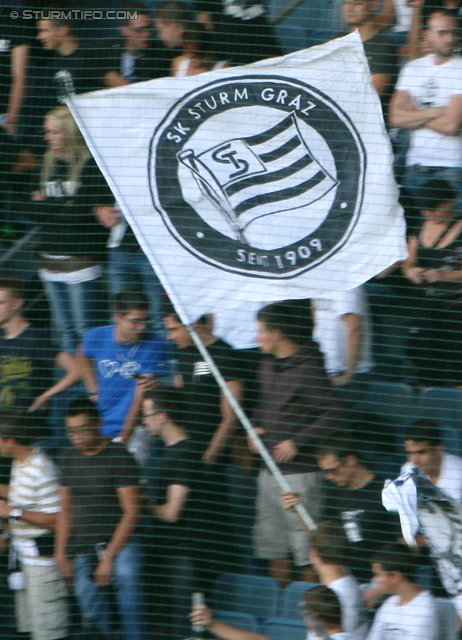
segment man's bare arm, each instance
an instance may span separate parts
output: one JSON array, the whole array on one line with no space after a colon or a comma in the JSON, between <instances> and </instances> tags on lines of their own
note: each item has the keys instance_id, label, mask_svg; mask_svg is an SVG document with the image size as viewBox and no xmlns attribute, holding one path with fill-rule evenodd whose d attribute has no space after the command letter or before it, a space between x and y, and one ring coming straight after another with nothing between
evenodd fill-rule
<instances>
[{"instance_id":1,"label":"man's bare arm","mask_svg":"<svg viewBox=\"0 0 462 640\"><path fill-rule=\"evenodd\" d=\"M408 35L407 46L407 60L413 60L422 56L421 48L422 26L422 8L425 0L413 0L407 3L413 7L413 11L411 25Z\"/></svg>"},{"instance_id":2,"label":"man's bare arm","mask_svg":"<svg viewBox=\"0 0 462 640\"><path fill-rule=\"evenodd\" d=\"M80 372L80 376L83 380L88 393L92 397L97 397L99 392L98 383L93 360L84 355L81 346L80 346L77 353L78 365Z\"/></svg>"},{"instance_id":3,"label":"man's bare arm","mask_svg":"<svg viewBox=\"0 0 462 640\"><path fill-rule=\"evenodd\" d=\"M113 565L116 557L129 542L133 535L139 522L141 507L141 503L140 490L138 486L130 486L126 487L118 487L117 492L119 501L122 511L122 515L111 539L106 548L104 556L97 566L94 575L95 582L101 586L107 586L112 581Z\"/></svg>"},{"instance_id":4,"label":"man's bare arm","mask_svg":"<svg viewBox=\"0 0 462 640\"><path fill-rule=\"evenodd\" d=\"M454 137L460 135L462 124L462 94L456 94L451 97L450 101L443 111L442 115L426 123L425 127L443 135L452 136Z\"/></svg>"},{"instance_id":5,"label":"man's bare arm","mask_svg":"<svg viewBox=\"0 0 462 640\"><path fill-rule=\"evenodd\" d=\"M154 506L153 510L156 517L165 522L172 523L176 523L180 518L186 504L190 490L189 486L177 484L168 485L166 500L165 504Z\"/></svg>"},{"instance_id":6,"label":"man's bare arm","mask_svg":"<svg viewBox=\"0 0 462 640\"><path fill-rule=\"evenodd\" d=\"M115 558L118 553L123 549L130 540L137 526L139 520L141 509L141 501L140 490L138 486L130 486L128 487L118 487L117 492L119 501L123 514L106 549L106 555Z\"/></svg>"},{"instance_id":7,"label":"man's bare arm","mask_svg":"<svg viewBox=\"0 0 462 640\"><path fill-rule=\"evenodd\" d=\"M377 92L381 98L386 97L388 91L392 83L392 79L390 75L386 74L373 74L372 78L374 86Z\"/></svg>"},{"instance_id":8,"label":"man's bare arm","mask_svg":"<svg viewBox=\"0 0 462 640\"><path fill-rule=\"evenodd\" d=\"M138 380L131 405L125 417L120 441L127 445L136 426L139 422L143 398L146 391L150 389L154 388L160 384L155 375L153 374L142 374Z\"/></svg>"},{"instance_id":9,"label":"man's bare arm","mask_svg":"<svg viewBox=\"0 0 462 640\"><path fill-rule=\"evenodd\" d=\"M360 358L363 339L363 319L361 315L356 313L347 313L342 316L342 320L346 326L347 352L347 371L342 375L332 379L331 381L334 386L342 386L348 384L353 378Z\"/></svg>"},{"instance_id":10,"label":"man's bare arm","mask_svg":"<svg viewBox=\"0 0 462 640\"><path fill-rule=\"evenodd\" d=\"M72 580L73 574L73 563L68 555L68 551L73 522L73 510L71 492L68 487L60 487L61 510L57 518L56 527L55 550L55 555L59 570L63 577L68 580Z\"/></svg>"},{"instance_id":11,"label":"man's bare arm","mask_svg":"<svg viewBox=\"0 0 462 640\"><path fill-rule=\"evenodd\" d=\"M40 527L50 528L50 529L54 528L57 520L57 513L50 514L28 510L24 509L20 520L29 524ZM6 501L0 501L0 518L9 518L12 511L15 507L7 504Z\"/></svg>"},{"instance_id":12,"label":"man's bare arm","mask_svg":"<svg viewBox=\"0 0 462 640\"><path fill-rule=\"evenodd\" d=\"M28 44L22 44L12 49L11 62L11 68L12 82L10 90L9 101L7 113L7 119L5 125L5 129L11 133L16 133L18 125L26 91L29 54L30 48Z\"/></svg>"},{"instance_id":13,"label":"man's bare arm","mask_svg":"<svg viewBox=\"0 0 462 640\"><path fill-rule=\"evenodd\" d=\"M223 640L269 640L267 637L257 633L237 628L213 619L212 611L205 605L200 605L190 614L191 622L192 624L204 627L213 635Z\"/></svg>"},{"instance_id":14,"label":"man's bare arm","mask_svg":"<svg viewBox=\"0 0 462 640\"><path fill-rule=\"evenodd\" d=\"M389 119L390 125L396 127L404 129L415 129L425 126L432 120L444 115L444 108L438 107L419 109L408 92L401 90L396 90L393 96L390 104Z\"/></svg>"},{"instance_id":15,"label":"man's bare arm","mask_svg":"<svg viewBox=\"0 0 462 640\"><path fill-rule=\"evenodd\" d=\"M232 436L239 421L223 391L221 394L221 409L222 419L209 444L206 451L203 456L203 461L212 465L216 461L224 449L230 438ZM238 402L241 403L243 394L243 383L239 380L226 381L227 386L231 391Z\"/></svg>"},{"instance_id":16,"label":"man's bare arm","mask_svg":"<svg viewBox=\"0 0 462 640\"><path fill-rule=\"evenodd\" d=\"M33 412L48 402L53 397L73 386L81 379L81 371L75 358L68 351L61 351L57 356L55 362L57 365L66 371L65 376L41 395L37 397L28 410L28 412Z\"/></svg>"}]
</instances>

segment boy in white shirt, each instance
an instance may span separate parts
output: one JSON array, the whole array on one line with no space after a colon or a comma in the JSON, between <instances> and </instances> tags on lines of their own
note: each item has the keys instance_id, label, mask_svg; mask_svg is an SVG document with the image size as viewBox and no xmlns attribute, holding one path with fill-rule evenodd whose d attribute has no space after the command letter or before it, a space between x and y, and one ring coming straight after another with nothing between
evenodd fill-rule
<instances>
[{"instance_id":1,"label":"boy in white shirt","mask_svg":"<svg viewBox=\"0 0 462 640\"><path fill-rule=\"evenodd\" d=\"M313 567L317 573L320 581L323 585L328 586L338 596L341 606L341 625L345 632L354 632L358 638L366 638L368 627L361 590L355 577L351 575L346 566L349 550L349 544L342 526L335 522L326 520L319 523L317 529L312 536L312 541L310 551L310 557ZM316 636L310 631L308 635L308 640L313 640Z\"/></svg>"},{"instance_id":2,"label":"boy in white shirt","mask_svg":"<svg viewBox=\"0 0 462 640\"><path fill-rule=\"evenodd\" d=\"M309 630L309 637L315 639L322 638L332 640L360 640L361 636L356 633L350 633L343 630L342 621L344 614L343 608L337 595L332 589L322 585L308 591L304 596L303 602L304 606L304 618Z\"/></svg>"},{"instance_id":3,"label":"boy in white shirt","mask_svg":"<svg viewBox=\"0 0 462 640\"><path fill-rule=\"evenodd\" d=\"M436 603L430 592L417 584L415 575L418 565L418 559L406 545L394 543L385 546L376 556L373 563L373 569L375 578L384 593L394 594L382 604L377 613L367 640L438 640L438 615Z\"/></svg>"}]
</instances>

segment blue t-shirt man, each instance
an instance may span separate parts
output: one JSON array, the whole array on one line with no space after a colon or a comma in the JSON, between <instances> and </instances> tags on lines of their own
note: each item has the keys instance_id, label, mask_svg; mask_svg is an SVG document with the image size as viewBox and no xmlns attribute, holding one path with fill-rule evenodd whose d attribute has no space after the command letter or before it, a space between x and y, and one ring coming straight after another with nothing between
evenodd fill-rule
<instances>
[{"instance_id":1,"label":"blue t-shirt man","mask_svg":"<svg viewBox=\"0 0 462 640\"><path fill-rule=\"evenodd\" d=\"M86 334L82 346L82 354L92 366L97 384L98 405L103 421L101 432L102 436L114 438L121 435L126 425L126 419L136 399L135 393L139 377L148 374L167 376L167 366L164 342L148 334L131 332L128 340L124 328L127 323L139 322L137 326L146 325L147 318L131 318L130 316L142 315L135 310L126 314L116 314L117 324L93 329Z\"/></svg>"}]
</instances>

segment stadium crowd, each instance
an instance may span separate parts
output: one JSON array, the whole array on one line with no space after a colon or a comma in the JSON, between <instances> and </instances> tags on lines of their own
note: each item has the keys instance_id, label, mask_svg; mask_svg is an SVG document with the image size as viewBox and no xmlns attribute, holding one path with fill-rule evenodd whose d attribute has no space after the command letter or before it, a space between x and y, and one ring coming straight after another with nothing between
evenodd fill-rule
<instances>
[{"instance_id":1,"label":"stadium crowd","mask_svg":"<svg viewBox=\"0 0 462 640\"><path fill-rule=\"evenodd\" d=\"M453 576L459 576L462 559L454 520L462 527L462 462L459 433L448 436L445 423L426 415L392 415L370 400L373 384L395 384L416 399L434 387L450 390L460 429L458 389L462 384L462 63L459 53L459 2L432 0L347 0L332 3L320 27L306 24L307 44L320 43L358 30L395 154L395 172L406 217L409 257L356 289L306 301L285 300L262 307L255 318L256 349L236 350L219 336L218 317L202 316L192 326L224 378L219 384L137 242L65 103L66 96L169 76L181 77L259 61L296 50L283 26L290 13L271 21L264 3L218 0L120 5L120 21L78 19L82 9L101 10L92 4L31 5L12 1L1 5L0 72L0 501L0 637L41 640L117 638L132 640L212 636L229 640L316 637L344 640L453 640L462 626L462 585L453 591L431 561L439 541ZM224 588L232 573L266 579L282 600L296 582L304 582L299 622L284 618L279 636L262 619L280 617L277 606L271 615L254 616L252 631ZM410 547L401 510L389 511L382 504L384 479L401 475L433 489L444 503L430 543L426 530L419 529ZM228 396L228 390L251 418L256 431L292 489L285 493L259 457L257 442L242 428ZM202 602L190 603L193 593L203 593L215 612ZM305 508L318 528L308 527L299 507Z\"/></svg>"}]
</instances>

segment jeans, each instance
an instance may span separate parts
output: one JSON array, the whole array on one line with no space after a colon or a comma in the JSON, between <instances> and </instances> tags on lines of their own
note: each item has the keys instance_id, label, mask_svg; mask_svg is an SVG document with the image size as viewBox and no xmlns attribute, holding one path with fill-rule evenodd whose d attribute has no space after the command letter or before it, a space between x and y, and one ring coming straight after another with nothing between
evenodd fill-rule
<instances>
[{"instance_id":1,"label":"jeans","mask_svg":"<svg viewBox=\"0 0 462 640\"><path fill-rule=\"evenodd\" d=\"M145 640L145 618L144 595L142 580L142 557L140 543L136 540L132 540L117 556L114 562L112 583L110 588L98 586L93 580L93 575L95 568L94 555L77 555L74 562L75 584L75 592L82 615L84 628L96 626L104 636L111 640L118 637L115 633L116 627L111 590L114 594L124 640Z\"/></svg>"},{"instance_id":2,"label":"jeans","mask_svg":"<svg viewBox=\"0 0 462 640\"><path fill-rule=\"evenodd\" d=\"M98 308L101 292L99 284L100 279L74 284L42 280L50 305L54 323L59 332L61 349L74 353L76 347L83 338L86 332L93 327L98 325Z\"/></svg>"},{"instance_id":3,"label":"jeans","mask_svg":"<svg viewBox=\"0 0 462 640\"><path fill-rule=\"evenodd\" d=\"M130 252L120 248L109 249L108 282L111 296L114 297L124 289L128 287L138 287L141 285L149 300L152 326L154 332L164 335L163 324L162 304L163 288L156 274L144 253L140 252Z\"/></svg>"},{"instance_id":4,"label":"jeans","mask_svg":"<svg viewBox=\"0 0 462 640\"><path fill-rule=\"evenodd\" d=\"M462 216L462 168L451 167L431 172L422 172L417 170L412 166L407 166L405 173L404 184L412 197L418 199L420 188L425 184L431 180L438 179L446 180L457 192L457 196L456 211L459 216Z\"/></svg>"}]
</instances>

